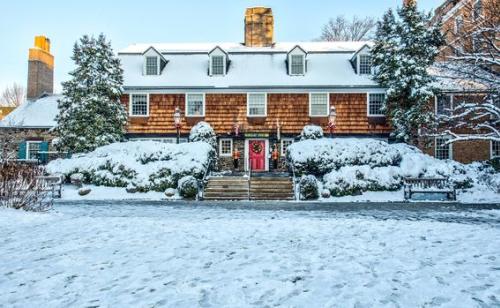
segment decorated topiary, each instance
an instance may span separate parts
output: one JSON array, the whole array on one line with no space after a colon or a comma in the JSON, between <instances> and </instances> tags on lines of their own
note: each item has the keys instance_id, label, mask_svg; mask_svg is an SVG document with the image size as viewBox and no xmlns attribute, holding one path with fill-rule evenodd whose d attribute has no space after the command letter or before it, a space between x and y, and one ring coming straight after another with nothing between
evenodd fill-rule
<instances>
[{"instance_id":1,"label":"decorated topiary","mask_svg":"<svg viewBox=\"0 0 500 308\"><path fill-rule=\"evenodd\" d=\"M308 125L303 128L303 129L301 133L301 140L315 140L323 138L324 134L323 135L323 130L320 126L314 125Z\"/></svg>"}]
</instances>

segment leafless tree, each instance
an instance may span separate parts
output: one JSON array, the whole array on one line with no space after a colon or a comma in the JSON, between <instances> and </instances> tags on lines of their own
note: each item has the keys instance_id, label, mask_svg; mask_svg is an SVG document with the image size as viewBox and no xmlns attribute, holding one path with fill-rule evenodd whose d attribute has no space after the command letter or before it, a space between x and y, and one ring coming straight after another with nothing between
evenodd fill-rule
<instances>
[{"instance_id":1,"label":"leafless tree","mask_svg":"<svg viewBox=\"0 0 500 308\"><path fill-rule=\"evenodd\" d=\"M16 107L20 105L24 102L25 92L25 91L24 87L16 83L12 84L12 85L5 88L0 97L0 103L8 107Z\"/></svg>"},{"instance_id":2,"label":"leafless tree","mask_svg":"<svg viewBox=\"0 0 500 308\"><path fill-rule=\"evenodd\" d=\"M371 17L360 18L355 16L350 20L341 15L334 18L330 19L328 23L323 27L322 34L319 40L324 41L361 41L370 39L372 37L373 31L376 25L376 20Z\"/></svg>"},{"instance_id":3,"label":"leafless tree","mask_svg":"<svg viewBox=\"0 0 500 308\"><path fill-rule=\"evenodd\" d=\"M465 140L483 140L500 141L500 14L500 0L492 0L488 1L470 1L464 4L464 14L455 27L452 41L448 42L448 46L451 51L442 65L456 79L470 80L483 86L485 95L482 102L465 102L457 104L448 114L440 117L441 127L446 127L440 134L451 136L449 143ZM471 129L473 133L465 133L461 134L455 133L465 128Z\"/></svg>"}]
</instances>

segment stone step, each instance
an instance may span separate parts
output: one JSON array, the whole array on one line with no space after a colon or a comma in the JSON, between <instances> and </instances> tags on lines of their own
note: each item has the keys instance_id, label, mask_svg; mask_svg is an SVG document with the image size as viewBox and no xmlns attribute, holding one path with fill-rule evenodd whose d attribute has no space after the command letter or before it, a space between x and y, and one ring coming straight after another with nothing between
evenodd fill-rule
<instances>
[{"instance_id":1,"label":"stone step","mask_svg":"<svg viewBox=\"0 0 500 308\"><path fill-rule=\"evenodd\" d=\"M242 197L237 197L227 196L229 197L223 196L224 197L218 196L204 196L203 200L214 201L237 201L248 200L248 196Z\"/></svg>"},{"instance_id":2,"label":"stone step","mask_svg":"<svg viewBox=\"0 0 500 308\"><path fill-rule=\"evenodd\" d=\"M264 185L258 184L253 184L253 182L250 186L251 189L292 189L293 187L293 185L288 183L286 184L268 184Z\"/></svg>"}]
</instances>

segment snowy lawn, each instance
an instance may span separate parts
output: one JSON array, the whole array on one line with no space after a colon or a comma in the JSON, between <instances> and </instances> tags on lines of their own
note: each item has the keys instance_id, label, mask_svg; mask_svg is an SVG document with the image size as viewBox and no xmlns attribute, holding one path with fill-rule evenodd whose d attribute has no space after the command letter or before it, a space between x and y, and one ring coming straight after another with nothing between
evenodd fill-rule
<instances>
[{"instance_id":1,"label":"snowy lawn","mask_svg":"<svg viewBox=\"0 0 500 308\"><path fill-rule=\"evenodd\" d=\"M500 306L500 210L482 211L392 211L372 210L329 212L227 210L219 208L180 206L174 207L117 203L104 205L59 205L50 213L36 214L0 209L0 306L11 307L199 307L236 307L259 306L312 307L351 307L432 306L459 307Z\"/></svg>"}]
</instances>

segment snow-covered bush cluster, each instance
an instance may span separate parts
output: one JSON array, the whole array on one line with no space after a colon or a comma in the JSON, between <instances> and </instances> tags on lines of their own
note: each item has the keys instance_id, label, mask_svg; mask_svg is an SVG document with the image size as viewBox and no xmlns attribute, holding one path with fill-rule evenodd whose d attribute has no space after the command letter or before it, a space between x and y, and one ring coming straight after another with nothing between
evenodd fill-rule
<instances>
[{"instance_id":1,"label":"snow-covered bush cluster","mask_svg":"<svg viewBox=\"0 0 500 308\"><path fill-rule=\"evenodd\" d=\"M287 151L287 162L300 175L315 175L323 189L329 190L332 196L357 195L367 191L374 191L397 190L402 187L404 178L432 177L447 178L458 189L468 189L475 185L487 185L492 187L500 183L500 175L494 172L492 168L480 163L466 165L453 161L445 161L436 159L423 153L416 148L405 144L389 144L380 140L344 138L325 139L301 141L290 146Z\"/></svg>"},{"instance_id":2,"label":"snow-covered bush cluster","mask_svg":"<svg viewBox=\"0 0 500 308\"><path fill-rule=\"evenodd\" d=\"M323 138L324 134L323 135L323 130L320 126L312 125L306 125L303 129L300 136L302 141L307 140L315 140Z\"/></svg>"},{"instance_id":3,"label":"snow-covered bush cluster","mask_svg":"<svg viewBox=\"0 0 500 308\"><path fill-rule=\"evenodd\" d=\"M358 165L367 165L371 167L381 167L398 165L401 161L401 154L397 149L389 146L382 141L371 139L326 139L308 140L296 143L290 146L287 152L287 160L293 163L296 172L300 174L311 174L321 176L345 166Z\"/></svg>"},{"instance_id":4,"label":"snow-covered bush cluster","mask_svg":"<svg viewBox=\"0 0 500 308\"><path fill-rule=\"evenodd\" d=\"M51 162L47 167L47 171L53 174L60 173L69 178L76 173L83 173L83 183L101 186L120 187L136 187L138 192L154 191L163 192L169 188L177 188L179 180L186 176L192 176L197 179L202 179L209 165L209 157L213 156L215 151L208 143L202 142L179 144L168 144L151 141L135 141L137 142L116 143L101 147L92 152L74 156L70 159L61 159Z\"/></svg>"}]
</instances>

